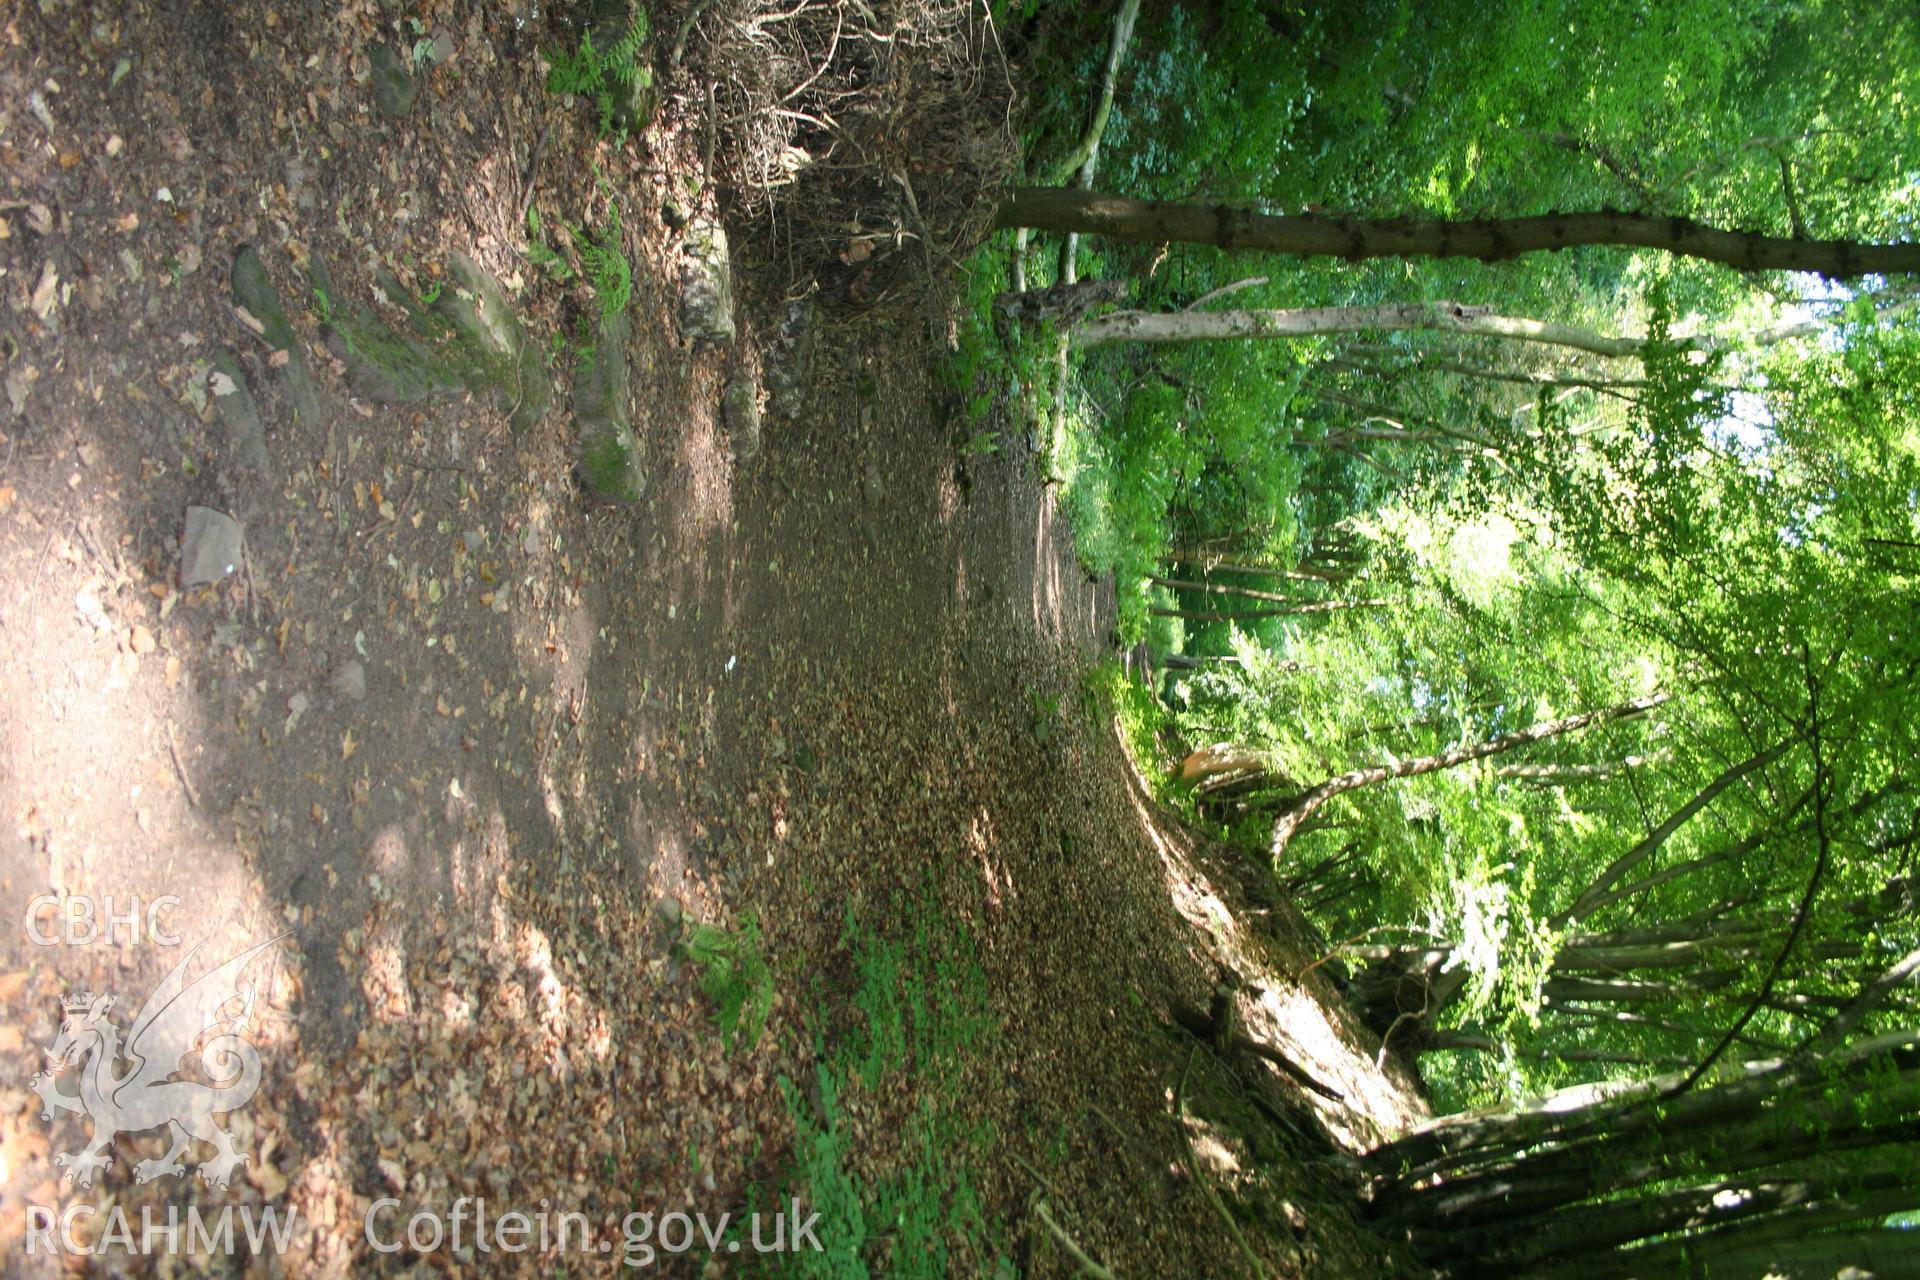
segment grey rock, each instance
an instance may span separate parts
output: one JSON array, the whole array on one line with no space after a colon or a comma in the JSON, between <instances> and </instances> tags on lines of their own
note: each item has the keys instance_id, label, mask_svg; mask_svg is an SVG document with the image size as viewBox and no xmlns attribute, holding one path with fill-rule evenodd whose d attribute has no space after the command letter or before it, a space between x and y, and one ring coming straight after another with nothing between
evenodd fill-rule
<instances>
[{"instance_id":1,"label":"grey rock","mask_svg":"<svg viewBox=\"0 0 1920 1280\"><path fill-rule=\"evenodd\" d=\"M231 516L211 508L190 505L186 510L181 542L181 562L180 579L183 586L191 587L219 581L232 572L241 563L244 538L242 528Z\"/></svg>"},{"instance_id":2,"label":"grey rock","mask_svg":"<svg viewBox=\"0 0 1920 1280\"><path fill-rule=\"evenodd\" d=\"M438 356L422 342L396 330L372 312L335 304L333 318L324 335L329 350L345 364L348 383L358 397L378 403L413 403L462 390L466 385L460 371Z\"/></svg>"},{"instance_id":3,"label":"grey rock","mask_svg":"<svg viewBox=\"0 0 1920 1280\"><path fill-rule=\"evenodd\" d=\"M758 389L753 378L743 371L737 371L729 379L724 388L722 401L723 415L735 458L744 462L758 454L761 444L761 420Z\"/></svg>"},{"instance_id":4,"label":"grey rock","mask_svg":"<svg viewBox=\"0 0 1920 1280\"><path fill-rule=\"evenodd\" d=\"M631 324L624 312L601 318L593 350L574 382L573 407L578 433L580 467L590 488L600 496L634 501L645 495L647 480L642 450L631 424L631 375L627 350Z\"/></svg>"},{"instance_id":5,"label":"grey rock","mask_svg":"<svg viewBox=\"0 0 1920 1280\"><path fill-rule=\"evenodd\" d=\"M329 688L338 696L352 702L362 701L366 697L367 687L365 666L359 659L350 659L339 666L329 678Z\"/></svg>"},{"instance_id":6,"label":"grey rock","mask_svg":"<svg viewBox=\"0 0 1920 1280\"><path fill-rule=\"evenodd\" d=\"M818 330L818 310L812 295L790 304L775 341L767 353L765 371L770 411L776 418L786 421L796 420L804 405L806 388L811 370Z\"/></svg>"},{"instance_id":7,"label":"grey rock","mask_svg":"<svg viewBox=\"0 0 1920 1280\"><path fill-rule=\"evenodd\" d=\"M219 348L212 356L211 363L214 374L209 387L217 419L226 437L226 457L234 472L229 478L236 491L256 496L271 480L271 466L266 445L264 425L239 361L231 352Z\"/></svg>"},{"instance_id":8,"label":"grey rock","mask_svg":"<svg viewBox=\"0 0 1920 1280\"><path fill-rule=\"evenodd\" d=\"M236 255L230 274L229 283L234 299L262 328L261 337L275 352L286 352L288 359L279 371L296 414L303 422L316 423L320 415L318 401L303 347L297 338L277 293L256 250L251 245L242 247Z\"/></svg>"},{"instance_id":9,"label":"grey rock","mask_svg":"<svg viewBox=\"0 0 1920 1280\"><path fill-rule=\"evenodd\" d=\"M682 334L688 340L705 340L722 344L731 343L736 335L733 307L730 254L726 232L718 223L703 219L691 223L683 246L680 267L681 305L680 314Z\"/></svg>"},{"instance_id":10,"label":"grey rock","mask_svg":"<svg viewBox=\"0 0 1920 1280\"><path fill-rule=\"evenodd\" d=\"M407 312L409 330L416 338L429 339L436 335L436 316L427 306L423 305L389 268L382 264L375 264L372 274L375 289L389 303Z\"/></svg>"},{"instance_id":11,"label":"grey rock","mask_svg":"<svg viewBox=\"0 0 1920 1280\"><path fill-rule=\"evenodd\" d=\"M368 52L372 68L372 84L376 107L388 120L399 121L410 113L418 97L419 85L411 73L408 55L389 44L378 44Z\"/></svg>"},{"instance_id":12,"label":"grey rock","mask_svg":"<svg viewBox=\"0 0 1920 1280\"><path fill-rule=\"evenodd\" d=\"M885 490L884 478L878 464L870 461L866 465L862 474L862 492L868 502L877 504L884 496Z\"/></svg>"},{"instance_id":13,"label":"grey rock","mask_svg":"<svg viewBox=\"0 0 1920 1280\"><path fill-rule=\"evenodd\" d=\"M330 318L324 335L329 350L345 364L349 384L358 397L380 403L414 403L464 390L489 396L519 430L540 422L552 404L552 379L541 350L526 340L525 331L500 284L468 256L456 253L450 261L450 279L431 306L421 303L390 271L376 269L374 283L388 302L407 313L407 323L397 326L373 311L334 299L317 255L312 266L316 289L328 289Z\"/></svg>"},{"instance_id":14,"label":"grey rock","mask_svg":"<svg viewBox=\"0 0 1920 1280\"><path fill-rule=\"evenodd\" d=\"M475 356L475 380L491 383L497 403L517 430L525 430L541 421L552 402L552 381L540 352L526 341L525 331L501 285L472 259L456 251L451 260L452 287L443 289L436 305L438 313L451 325L459 341Z\"/></svg>"}]
</instances>

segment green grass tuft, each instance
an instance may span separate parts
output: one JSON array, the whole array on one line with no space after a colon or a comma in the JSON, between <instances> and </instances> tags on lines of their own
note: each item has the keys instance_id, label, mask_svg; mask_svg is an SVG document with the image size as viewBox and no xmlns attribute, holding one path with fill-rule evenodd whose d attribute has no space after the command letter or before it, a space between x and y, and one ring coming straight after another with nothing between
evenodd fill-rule
<instances>
[{"instance_id":1,"label":"green grass tuft","mask_svg":"<svg viewBox=\"0 0 1920 1280\"><path fill-rule=\"evenodd\" d=\"M858 986L852 1000L854 1021L833 1031L815 1024L816 1086L813 1097L784 1077L781 1084L796 1129L794 1158L786 1180L821 1217L816 1233L823 1250L782 1256L779 1275L847 1280L872 1275L932 1280L955 1273L965 1260L989 1272L1003 1253L1002 1233L984 1217L972 1161L992 1141L991 1131L962 1114L969 1067L996 1030L971 937L924 896L908 904L906 937L885 938L849 916L845 942L850 947ZM849 1166L851 1141L841 1102L850 1086L876 1096L911 1090L913 1105L904 1134L905 1166L878 1180L863 1178Z\"/></svg>"},{"instance_id":2,"label":"green grass tuft","mask_svg":"<svg viewBox=\"0 0 1920 1280\"><path fill-rule=\"evenodd\" d=\"M716 1019L730 1048L750 1047L758 1040L772 1009L773 989L772 976L762 950L762 941L756 917L749 913L744 916L737 931L705 923L694 925L685 944L688 959L703 968L702 991L716 1003ZM587 450L586 467L624 467L625 453L610 438ZM617 488L620 477L617 471L609 472L609 489Z\"/></svg>"}]
</instances>

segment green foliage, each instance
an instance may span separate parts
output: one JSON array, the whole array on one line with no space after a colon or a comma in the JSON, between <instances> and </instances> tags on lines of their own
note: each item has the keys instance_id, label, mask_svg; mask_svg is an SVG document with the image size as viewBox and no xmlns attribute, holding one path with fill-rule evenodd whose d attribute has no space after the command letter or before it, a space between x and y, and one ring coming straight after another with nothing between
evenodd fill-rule
<instances>
[{"instance_id":1,"label":"green foliage","mask_svg":"<svg viewBox=\"0 0 1920 1280\"><path fill-rule=\"evenodd\" d=\"M1261 857L1275 811L1314 782L1363 767L1402 764L1659 689L1676 697L1658 712L1340 794L1290 844L1280 868L1330 938L1445 941L1449 1001L1437 1026L1491 1041L1484 1055L1429 1055L1439 1097L1481 1101L1690 1060L1751 1002L1817 860L1825 868L1808 932L1779 974L1795 995L1755 1015L1757 1044L1794 1044L1862 981L1871 957L1902 953L1920 934L1864 906L1907 864L1920 644L1903 609L1920 577L1920 343L1903 288L1884 309L1842 290L1602 247L1486 265L1440 260L1306 261L1089 239L1079 248L1082 277L1127 277L1139 309L1291 307L1457 299L1505 314L1648 338L1635 360L1452 334L1361 334L1292 341L1097 348L1076 356L1047 447L1086 567L1115 574L1123 637L1227 663L1170 674L1164 713L1136 686L1129 749L1152 760L1163 726L1187 747L1231 741L1272 764L1253 793L1201 804L1201 814ZM1909 240L1920 200L1911 157L1920 92L1920 12L1908 7L1689 0L1478 4L1359 0L1319 6L1234 1L1172 7L1136 33L1101 154L1101 186L1134 195L1302 212L1480 217L1619 207L1783 234ZM1083 130L1111 12L1061 7L1041 14L1027 172L1048 173ZM1728 933L1689 939L1688 965L1606 971L1593 940L1652 923L1707 920ZM1371 601L1365 608L1228 622L1153 614L1251 610L1249 597L1147 584L1149 575L1314 602ZM1006 237L982 252L994 279L971 295L972 368L1009 361L987 304L1011 273ZM1770 346L1695 341L1774 325L1795 306L1837 322L1824 337ZM1636 1020L1591 1016L1600 979L1644 983ZM1566 912L1623 856L1622 895L1571 921ZM1058 276L1058 241L1034 236L1025 266L1034 286ZM1722 788L1725 770L1780 741L1785 752ZM1818 840L1807 823L1818 778L1831 830Z\"/></svg>"},{"instance_id":2,"label":"green foliage","mask_svg":"<svg viewBox=\"0 0 1920 1280\"><path fill-rule=\"evenodd\" d=\"M1169 727L1168 713L1151 689L1130 677L1117 661L1107 660L1090 667L1082 677L1083 694L1092 702L1100 731L1105 732L1109 721L1117 727L1120 741L1138 775L1146 781L1156 798L1191 814L1191 798L1170 784L1169 763L1160 744L1162 732Z\"/></svg>"},{"instance_id":3,"label":"green foliage","mask_svg":"<svg viewBox=\"0 0 1920 1280\"><path fill-rule=\"evenodd\" d=\"M593 229L577 226L568 228L583 265L583 273L593 292L597 304L603 316L610 317L624 311L631 298L631 266L625 254L618 203L609 201L608 223L603 228Z\"/></svg>"},{"instance_id":4,"label":"green foliage","mask_svg":"<svg viewBox=\"0 0 1920 1280\"><path fill-rule=\"evenodd\" d=\"M1481 5L1362 0L1328 6L1178 4L1137 31L1102 150L1102 185L1133 195L1384 215L1506 216L1612 205L1785 232L1797 216L1810 233L1890 238L1911 225L1917 201L1910 159L1920 55L1883 60L1879 49L1920 53L1920 20L1905 8L1678 0L1636 7L1582 0ZM1097 352L1075 366L1066 439L1050 470L1062 479L1087 569L1119 579L1124 634L1142 634L1145 602L1130 586L1186 531L1265 528L1277 556L1412 483L1451 486L1464 477L1486 495L1511 482L1511 469L1460 451L1340 443L1360 419L1424 416L1446 428L1501 429L1526 398L1523 389L1425 376L1394 381L1328 371L1324 359L1348 343L1221 344ZM1649 281L1660 281L1672 329L1731 312L1749 295L1739 278L1721 269L1596 249L1489 266L1438 261L1292 262L1176 245L1158 250L1085 241L1081 274L1130 276L1141 308L1182 308L1215 287L1259 274L1270 282L1218 306L1280 306L1441 298L1498 299L1500 311L1613 329L1637 327L1656 300L1642 296ZM1027 167L1041 173L1078 139L1105 53L1109 11L1059 8L1044 15ZM1708 413L1680 384L1713 379L1703 363L1661 359L1656 350L1641 430L1588 444L1685 449L1685 424ZM1554 425L1587 432L1624 402L1599 392L1542 397L1527 448L1552 447ZM1371 359L1405 367L1440 343L1394 337ZM1046 284L1056 246L1036 239L1034 283ZM1502 364L1483 346L1470 363ZM1672 486L1670 517L1688 509ZM1385 407L1356 411L1354 396Z\"/></svg>"},{"instance_id":5,"label":"green foliage","mask_svg":"<svg viewBox=\"0 0 1920 1280\"><path fill-rule=\"evenodd\" d=\"M995 323L993 299L1011 285L1009 242L1004 236L981 247L967 264L962 315L956 345L939 369L940 378L961 395L967 422L977 428L972 440L992 439L996 429L985 425L995 410L1018 422L1033 422L1044 410L1052 337L1051 332L1007 329Z\"/></svg>"},{"instance_id":6,"label":"green foliage","mask_svg":"<svg viewBox=\"0 0 1920 1280\"><path fill-rule=\"evenodd\" d=\"M968 457L998 455L1000 451L999 432L992 430L984 429L974 433L962 448L963 455Z\"/></svg>"},{"instance_id":7,"label":"green foliage","mask_svg":"<svg viewBox=\"0 0 1920 1280\"><path fill-rule=\"evenodd\" d=\"M773 977L765 959L757 920L750 912L743 917L737 931L705 923L693 925L684 944L688 960L702 968L701 990L716 1004L716 1020L731 1048L752 1047L762 1033L773 1004Z\"/></svg>"},{"instance_id":8,"label":"green foliage","mask_svg":"<svg viewBox=\"0 0 1920 1280\"><path fill-rule=\"evenodd\" d=\"M544 240L542 225L537 208L529 203L526 216L528 235L528 256L535 266L550 273L560 283L566 283L574 276L571 264Z\"/></svg>"},{"instance_id":9,"label":"green foliage","mask_svg":"<svg viewBox=\"0 0 1920 1280\"><path fill-rule=\"evenodd\" d=\"M568 236L580 261L579 277L588 284L600 314L608 319L624 310L631 302L632 268L625 251L619 203L603 179L601 185L607 196L607 221L599 228L560 222L560 228ZM541 220L536 209L528 206L528 259L564 285L576 278L572 264L544 240Z\"/></svg>"},{"instance_id":10,"label":"green foliage","mask_svg":"<svg viewBox=\"0 0 1920 1280\"><path fill-rule=\"evenodd\" d=\"M790 1175L795 1185L805 1188L811 1209L821 1216L815 1235L823 1248L793 1254L791 1274L831 1280L861 1280L870 1274L864 1257L868 1225L865 1189L860 1179L849 1170L848 1136L844 1131L839 1099L840 1078L824 1064L816 1067L817 1109L797 1086L782 1076L780 1085L795 1126L794 1162Z\"/></svg>"},{"instance_id":11,"label":"green foliage","mask_svg":"<svg viewBox=\"0 0 1920 1280\"><path fill-rule=\"evenodd\" d=\"M934 1279L951 1274L964 1256L985 1267L1000 1249L998 1230L985 1219L972 1165L991 1135L963 1117L967 1072L978 1062L984 1040L995 1032L972 942L964 927L945 918L927 896L908 904L906 936L888 939L849 916L845 938L857 984L850 1026L815 1026L816 1086L812 1096L789 1081L780 1082L797 1132L790 1180L820 1213L821 1253L801 1252L782 1259L783 1275L847 1278L877 1274ZM912 1108L903 1133L901 1166L885 1177L869 1181L851 1170L843 1101L851 1088L878 1098L903 1088L911 1090Z\"/></svg>"},{"instance_id":12,"label":"green foliage","mask_svg":"<svg viewBox=\"0 0 1920 1280\"><path fill-rule=\"evenodd\" d=\"M645 12L636 5L631 10L625 30L603 49L595 46L593 30L584 31L577 47L548 51L548 92L581 97L593 105L602 137L614 134L621 115L637 93L651 86L652 72L639 61L650 29Z\"/></svg>"},{"instance_id":13,"label":"green foliage","mask_svg":"<svg viewBox=\"0 0 1920 1280\"><path fill-rule=\"evenodd\" d=\"M1098 677L1146 779L1166 778L1161 752L1232 743L1260 766L1193 793L1198 815L1257 859L1269 857L1275 816L1330 795L1285 842L1275 876L1327 939L1361 1017L1419 1063L1438 1109L1502 1105L1558 1087L1687 1071L1725 1049L1703 1081L1755 1079L1752 1059L1795 1056L1920 936L1913 900L1920 632L1911 621L1920 564L1920 342L1909 282L1867 281L1874 294L1601 246L1486 265L1446 260L1309 261L1091 240L1080 249L1083 277L1127 277L1143 311L1456 301L1508 315L1646 340L1631 358L1441 332L1328 335L1310 340L1096 348L1075 356L1053 461L1087 566L1116 573L1123 635L1209 661L1169 672L1164 705L1111 670ZM1806 239L1912 240L1920 205L1912 145L1920 119L1920 11L1912 6L1689 0L1227 2L1171 5L1137 32L1101 155L1100 187L1131 195L1295 213L1482 218L1618 208ZM1027 173L1050 173L1083 129L1111 12L1063 6L1042 15ZM1845 1124L1911 1112L1911 1070L1854 1075L1756 1116L1782 1153L1819 1138L1818 1177L1869 1167L1838 1144ZM1719 1141L1676 1133L1645 1173L1599 1181L1602 1214L1729 1174ZM1823 1222L1783 1210L1692 1238L1690 1226L1631 1254L1659 1268ZM1524 740L1519 731L1658 691L1672 698L1652 712ZM1505 1151L1498 1136L1476 1180L1525 1188L1546 1146ZM1234 622L1149 613L1251 611L1255 598L1364 606ZM1914 1002L1889 995L1849 1037L1908 1033ZM1806 314L1830 324L1810 339L1740 339ZM1057 241L1034 237L1027 273L1039 285L1057 270ZM1508 1216L1487 1237L1517 1250L1527 1222ZM1478 1229L1448 1208L1444 1250ZM1857 1210L1861 1223L1915 1202L1907 1195ZM1572 1133L1609 1134L1606 1112ZM1572 1203L1532 1221L1577 1221Z\"/></svg>"},{"instance_id":14,"label":"green foliage","mask_svg":"<svg viewBox=\"0 0 1920 1280\"><path fill-rule=\"evenodd\" d=\"M1030 720L1036 741L1043 746L1050 741L1057 721L1060 699L1058 693L1043 693L1034 689L1030 692L1031 712Z\"/></svg>"}]
</instances>

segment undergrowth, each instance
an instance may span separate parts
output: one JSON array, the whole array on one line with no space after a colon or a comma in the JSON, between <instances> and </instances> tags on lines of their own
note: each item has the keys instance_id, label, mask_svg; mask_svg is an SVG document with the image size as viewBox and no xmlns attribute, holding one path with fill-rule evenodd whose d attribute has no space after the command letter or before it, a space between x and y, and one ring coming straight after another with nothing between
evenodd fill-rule
<instances>
[{"instance_id":1,"label":"undergrowth","mask_svg":"<svg viewBox=\"0 0 1920 1280\"><path fill-rule=\"evenodd\" d=\"M580 263L578 271L564 255L545 240L542 221L536 209L530 205L527 212L528 256L535 266L550 273L558 283L566 284L577 278L583 279L591 290L596 308L604 319L622 312L631 301L632 269L625 253L619 203L609 191L607 221L600 227L562 222L558 225L571 241Z\"/></svg>"},{"instance_id":2,"label":"undergrowth","mask_svg":"<svg viewBox=\"0 0 1920 1280\"><path fill-rule=\"evenodd\" d=\"M971 936L923 895L907 903L903 935L889 938L849 913L842 945L850 952L856 982L850 1022L839 1022L825 1007L811 1025L816 1057L814 1089L805 1089L783 1076L780 1082L795 1128L794 1160L786 1181L821 1215L817 1235L823 1251L788 1254L779 1260L779 1275L841 1279L879 1275L929 1280L966 1271L991 1272L1003 1253L1002 1232L984 1216L972 1162L993 1136L985 1124L968 1117L964 1104L967 1066L995 1030ZM843 1105L851 1090L867 1098L911 1093L910 1113L902 1130L901 1166L879 1178L864 1176L853 1165L854 1142ZM763 1274L774 1274L768 1261L755 1258Z\"/></svg>"},{"instance_id":3,"label":"undergrowth","mask_svg":"<svg viewBox=\"0 0 1920 1280\"><path fill-rule=\"evenodd\" d=\"M1067 386L1055 397L1057 332L1050 326L1008 327L995 317L994 297L1011 286L1013 241L1005 234L982 246L969 262L957 343L941 374L960 394L972 440L979 440L992 420L1016 424L1030 433L1041 479L1059 485L1061 501L1074 527L1076 552L1084 570L1095 577L1113 574L1120 585L1118 630L1131 641L1148 631L1147 600L1136 584L1155 569L1165 549L1167 509L1187 469L1180 465L1181 416L1160 403L1142 404L1129 392L1117 388L1107 362L1089 372L1085 361L1070 357ZM1058 254L1050 251L1029 251L1025 281L1031 289L1053 284ZM1098 253L1082 246L1083 278L1096 278L1107 270ZM1119 418L1110 421L1101 404L1114 405Z\"/></svg>"},{"instance_id":4,"label":"undergrowth","mask_svg":"<svg viewBox=\"0 0 1920 1280\"><path fill-rule=\"evenodd\" d=\"M773 1008L773 979L764 954L757 919L748 912L735 931L705 923L695 924L689 932L684 946L688 959L702 968L701 990L715 1003L717 1023L730 1048L750 1047L757 1041Z\"/></svg>"},{"instance_id":5,"label":"undergrowth","mask_svg":"<svg viewBox=\"0 0 1920 1280\"><path fill-rule=\"evenodd\" d=\"M994 298L1010 287L1011 243L1006 237L999 237L980 248L966 265L964 303L956 345L940 369L940 377L959 393L970 433L965 448L968 453L999 452L995 436L999 424L1008 421L1030 427L1049 411L1051 331L1008 329L995 323Z\"/></svg>"},{"instance_id":6,"label":"undergrowth","mask_svg":"<svg viewBox=\"0 0 1920 1280\"><path fill-rule=\"evenodd\" d=\"M1082 677L1083 695L1105 727L1111 723L1134 767L1156 799L1185 811L1192 808L1190 798L1174 785L1161 743L1161 734L1170 721L1167 710L1150 689L1129 675L1117 661L1109 659L1090 667Z\"/></svg>"},{"instance_id":7,"label":"undergrowth","mask_svg":"<svg viewBox=\"0 0 1920 1280\"><path fill-rule=\"evenodd\" d=\"M603 48L595 45L593 30L584 31L577 47L548 50L547 91L582 98L593 106L600 135L613 136L623 127L622 116L637 95L652 85L652 71L639 61L650 29L645 12L636 5L629 12L626 30Z\"/></svg>"}]
</instances>

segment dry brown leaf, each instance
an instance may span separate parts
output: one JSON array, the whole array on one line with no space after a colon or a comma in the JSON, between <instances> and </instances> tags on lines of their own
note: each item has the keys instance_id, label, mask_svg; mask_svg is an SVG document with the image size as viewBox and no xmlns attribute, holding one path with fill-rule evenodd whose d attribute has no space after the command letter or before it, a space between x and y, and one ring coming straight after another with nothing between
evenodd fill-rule
<instances>
[{"instance_id":1,"label":"dry brown leaf","mask_svg":"<svg viewBox=\"0 0 1920 1280\"><path fill-rule=\"evenodd\" d=\"M41 274L30 301L31 310L44 322L49 319L58 301L59 273L54 263L49 259L43 266Z\"/></svg>"}]
</instances>

